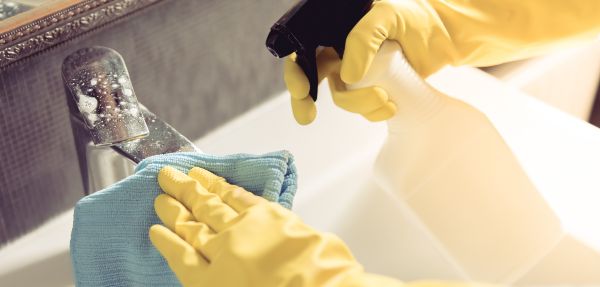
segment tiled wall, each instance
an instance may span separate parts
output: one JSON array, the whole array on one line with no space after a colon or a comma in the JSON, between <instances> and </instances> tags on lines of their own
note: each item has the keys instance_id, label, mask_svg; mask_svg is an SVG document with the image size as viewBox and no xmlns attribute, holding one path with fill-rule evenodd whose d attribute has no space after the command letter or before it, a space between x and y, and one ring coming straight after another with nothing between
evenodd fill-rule
<instances>
[{"instance_id":1,"label":"tiled wall","mask_svg":"<svg viewBox=\"0 0 600 287\"><path fill-rule=\"evenodd\" d=\"M127 64L137 96L142 103L185 135L194 139L282 90L281 62L275 60L263 46L270 25L292 4L293 0L202 0L196 1L166 0L124 20L85 35L14 66L0 74L0 245L32 229L59 212L70 208L82 195L82 186L60 72L61 64L66 55L82 47L97 45L110 47L121 53Z\"/></svg>"}]
</instances>

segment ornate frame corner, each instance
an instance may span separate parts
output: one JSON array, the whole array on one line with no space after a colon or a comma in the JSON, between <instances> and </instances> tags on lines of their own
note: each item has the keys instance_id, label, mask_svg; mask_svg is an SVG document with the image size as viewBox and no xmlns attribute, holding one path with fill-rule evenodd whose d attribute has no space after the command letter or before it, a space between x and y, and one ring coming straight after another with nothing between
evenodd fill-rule
<instances>
[{"instance_id":1,"label":"ornate frame corner","mask_svg":"<svg viewBox=\"0 0 600 287\"><path fill-rule=\"evenodd\" d=\"M13 63L66 41L84 33L114 21L126 15L165 0L84 0L65 9L55 12L6 32L0 34L0 69L3 69Z\"/></svg>"}]
</instances>

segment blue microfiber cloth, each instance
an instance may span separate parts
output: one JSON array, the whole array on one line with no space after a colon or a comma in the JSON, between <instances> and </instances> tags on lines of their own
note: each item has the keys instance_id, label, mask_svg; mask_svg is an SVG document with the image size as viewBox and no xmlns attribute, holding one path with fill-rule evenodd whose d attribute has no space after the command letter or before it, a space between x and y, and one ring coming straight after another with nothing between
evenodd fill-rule
<instances>
[{"instance_id":1,"label":"blue microfiber cloth","mask_svg":"<svg viewBox=\"0 0 600 287\"><path fill-rule=\"evenodd\" d=\"M283 151L260 155L241 154L228 156L214 156L196 153L179 153L153 156L141 162L135 169L135 174L101 191L92 194L80 200L75 207L74 222L71 238L71 254L77 286L180 286L179 282L162 257L149 240L148 233L150 226L160 222L154 211L153 203L156 196L162 192L157 181L158 172L163 166L170 165L186 173L193 167L201 167L225 178L229 182L272 201L278 202L287 208L291 208L297 181L296 171L292 155L288 152Z\"/></svg>"}]
</instances>

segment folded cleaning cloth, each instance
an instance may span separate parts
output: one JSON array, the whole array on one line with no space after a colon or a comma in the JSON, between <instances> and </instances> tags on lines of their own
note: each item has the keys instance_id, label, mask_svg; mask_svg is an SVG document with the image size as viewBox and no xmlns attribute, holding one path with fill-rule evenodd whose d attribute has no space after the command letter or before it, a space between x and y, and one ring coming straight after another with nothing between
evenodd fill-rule
<instances>
[{"instance_id":1,"label":"folded cleaning cloth","mask_svg":"<svg viewBox=\"0 0 600 287\"><path fill-rule=\"evenodd\" d=\"M154 156L144 160L135 168L135 174L101 191L92 194L80 200L75 207L73 227L71 237L71 254L77 286L181 286L166 262L150 242L148 232L150 226L160 222L154 211L153 203L156 196L162 192L157 181L158 171L165 166L172 166L186 173L193 167L202 167L255 194L279 203L287 208L291 208L297 181L296 171L292 155L287 150L263 155L252 155L242 154L227 156L214 156L196 153L178 153Z\"/></svg>"}]
</instances>

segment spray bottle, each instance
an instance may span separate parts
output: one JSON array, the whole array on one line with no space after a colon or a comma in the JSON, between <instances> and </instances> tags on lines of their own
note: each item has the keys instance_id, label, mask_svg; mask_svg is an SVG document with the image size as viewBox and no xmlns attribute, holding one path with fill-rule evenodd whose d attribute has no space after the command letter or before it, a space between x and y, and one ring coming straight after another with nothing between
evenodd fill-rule
<instances>
[{"instance_id":1,"label":"spray bottle","mask_svg":"<svg viewBox=\"0 0 600 287\"><path fill-rule=\"evenodd\" d=\"M510 283L537 264L556 244L564 235L558 219L539 193L504 140L487 117L469 104L448 96L433 88L414 71L403 54L399 43L387 40L380 48L369 71L362 81L348 88L378 86L386 90L398 108L397 114L387 122L389 135L378 156L374 169L375 179L385 190L395 195L410 213L427 238L445 257L462 278L493 282ZM316 101L316 78L315 50L320 46L334 47L341 59L344 49L344 41L351 29L368 11L372 1L302 0L273 26L266 45L275 56L284 57L295 51L298 55L298 63L306 74L311 86L310 94Z\"/></svg>"}]
</instances>

